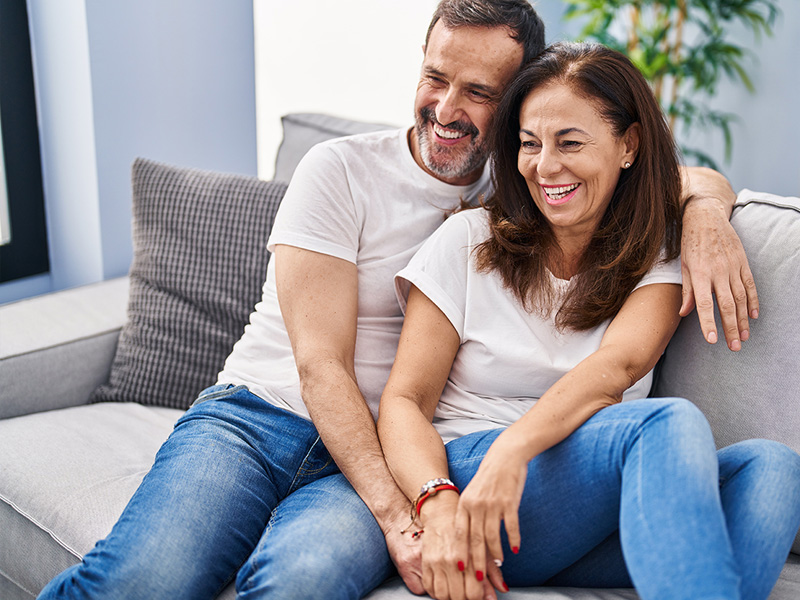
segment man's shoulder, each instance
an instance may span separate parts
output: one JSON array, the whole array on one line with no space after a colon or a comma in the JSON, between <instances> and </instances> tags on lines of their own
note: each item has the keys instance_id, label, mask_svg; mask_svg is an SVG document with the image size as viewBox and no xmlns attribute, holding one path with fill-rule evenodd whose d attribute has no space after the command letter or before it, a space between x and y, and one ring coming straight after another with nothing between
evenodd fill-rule
<instances>
[{"instance_id":1,"label":"man's shoulder","mask_svg":"<svg viewBox=\"0 0 800 600\"><path fill-rule=\"evenodd\" d=\"M355 134L329 139L317 145L318 148L327 148L335 151L347 153L352 152L360 152L369 148L377 148L382 146L393 149L397 142L397 139L405 129L396 128Z\"/></svg>"}]
</instances>

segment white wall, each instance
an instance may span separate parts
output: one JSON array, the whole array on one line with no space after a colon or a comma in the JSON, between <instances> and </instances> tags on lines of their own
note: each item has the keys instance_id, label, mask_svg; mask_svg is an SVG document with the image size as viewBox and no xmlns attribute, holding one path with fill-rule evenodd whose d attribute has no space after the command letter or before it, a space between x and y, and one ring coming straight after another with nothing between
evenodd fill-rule
<instances>
[{"instance_id":1,"label":"white wall","mask_svg":"<svg viewBox=\"0 0 800 600\"><path fill-rule=\"evenodd\" d=\"M254 19L256 31L256 86L259 159L258 166L259 176L269 179L274 171L275 152L281 140L280 116L289 112L322 112L368 121L402 125L413 120L413 98L422 57L422 47L429 20L438 0L359 0L287 2L283 0L254 0Z\"/></svg>"},{"instance_id":2,"label":"white wall","mask_svg":"<svg viewBox=\"0 0 800 600\"><path fill-rule=\"evenodd\" d=\"M341 0L307 0L301 3L289 3L282 0L254 0L256 37L256 69L259 175L264 179L273 175L275 153L281 137L279 116L288 112L319 111L357 119L402 125L411 123L414 92L422 56L421 46L436 0ZM752 46L759 60L750 70L759 93L752 95L741 89L723 85L717 107L742 115L743 123L734 126L734 155L730 166L723 163L723 144L714 136L699 141L720 164L736 190L745 187L787 195L800 195L800 162L796 140L800 139L800 116L796 107L800 93L800 1L779 0L783 14L774 36L756 44L749 33L735 32L739 42ZM561 19L565 5L557 0L541 0L533 3L546 24L548 42L573 38L578 30L577 24L565 25Z\"/></svg>"}]
</instances>

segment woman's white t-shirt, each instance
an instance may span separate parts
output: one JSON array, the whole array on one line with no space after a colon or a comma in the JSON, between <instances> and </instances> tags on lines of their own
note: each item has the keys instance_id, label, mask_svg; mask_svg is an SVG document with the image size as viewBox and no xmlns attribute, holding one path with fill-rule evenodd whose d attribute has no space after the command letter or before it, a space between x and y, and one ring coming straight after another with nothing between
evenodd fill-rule
<instances>
[{"instance_id":1,"label":"woman's white t-shirt","mask_svg":"<svg viewBox=\"0 0 800 600\"><path fill-rule=\"evenodd\" d=\"M461 212L449 218L423 246L395 279L398 298L403 309L411 283L419 289L447 316L460 337L461 345L434 416L434 425L445 442L475 431L508 426L520 418L553 384L598 348L611 319L588 331L560 331L555 327L553 314L547 318L528 312L506 287L498 274L478 272L475 267L473 249L489 237L488 212L482 208ZM635 288L655 283L681 283L680 259L653 266ZM623 400L647 397L652 381L652 371L625 392ZM570 282L553 278L556 288L568 286Z\"/></svg>"},{"instance_id":2,"label":"woman's white t-shirt","mask_svg":"<svg viewBox=\"0 0 800 600\"><path fill-rule=\"evenodd\" d=\"M403 319L394 291L394 277L462 199L471 203L490 188L488 167L477 182L468 186L456 186L445 183L428 174L414 160L408 145L407 129L359 135L325 142L313 148L300 162L279 208L268 243L269 250L282 243L343 259L358 266L358 302L355 371L359 387L374 417L378 416L378 403L394 360ZM299 380L291 346L277 301L274 261L270 261L261 301L257 304L243 335L234 347L218 377L218 383L244 384L255 394L273 404L308 418L308 412L300 395Z\"/></svg>"}]
</instances>

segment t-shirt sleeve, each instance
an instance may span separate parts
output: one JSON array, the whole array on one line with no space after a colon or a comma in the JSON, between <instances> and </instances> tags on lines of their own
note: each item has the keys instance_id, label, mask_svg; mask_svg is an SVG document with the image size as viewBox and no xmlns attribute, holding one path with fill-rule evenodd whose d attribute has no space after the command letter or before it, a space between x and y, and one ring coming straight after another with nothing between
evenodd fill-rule
<instances>
[{"instance_id":1,"label":"t-shirt sleeve","mask_svg":"<svg viewBox=\"0 0 800 600\"><path fill-rule=\"evenodd\" d=\"M402 310L405 313L408 294L412 283L442 311L456 330L463 342L467 290L470 270L473 230L474 224L464 218L462 214L457 214L443 223L416 253L407 266L396 275L395 282L396 294Z\"/></svg>"},{"instance_id":2,"label":"t-shirt sleeve","mask_svg":"<svg viewBox=\"0 0 800 600\"><path fill-rule=\"evenodd\" d=\"M659 283L670 283L682 285L681 262L679 255L676 259L666 262L660 261L653 267L649 271L635 287L634 290L638 289L647 285Z\"/></svg>"},{"instance_id":3,"label":"t-shirt sleeve","mask_svg":"<svg viewBox=\"0 0 800 600\"><path fill-rule=\"evenodd\" d=\"M312 148L299 163L277 213L272 231L267 244L271 252L277 244L289 245L329 255L355 263L359 249L360 219L350 189L344 160L333 144L323 143Z\"/></svg>"}]
</instances>

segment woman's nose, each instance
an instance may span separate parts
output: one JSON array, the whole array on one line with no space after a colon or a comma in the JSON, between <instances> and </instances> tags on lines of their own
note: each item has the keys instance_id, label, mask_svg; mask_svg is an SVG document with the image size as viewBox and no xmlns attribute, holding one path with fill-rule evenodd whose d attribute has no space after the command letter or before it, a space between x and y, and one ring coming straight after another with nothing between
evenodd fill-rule
<instances>
[{"instance_id":1,"label":"woman's nose","mask_svg":"<svg viewBox=\"0 0 800 600\"><path fill-rule=\"evenodd\" d=\"M547 146L543 146L538 155L538 159L536 167L537 172L542 179L546 179L556 174L560 171L562 166L560 161L560 157L555 149Z\"/></svg>"}]
</instances>

